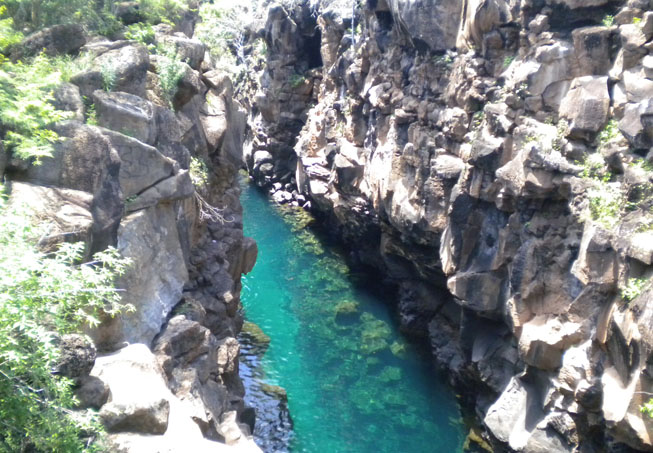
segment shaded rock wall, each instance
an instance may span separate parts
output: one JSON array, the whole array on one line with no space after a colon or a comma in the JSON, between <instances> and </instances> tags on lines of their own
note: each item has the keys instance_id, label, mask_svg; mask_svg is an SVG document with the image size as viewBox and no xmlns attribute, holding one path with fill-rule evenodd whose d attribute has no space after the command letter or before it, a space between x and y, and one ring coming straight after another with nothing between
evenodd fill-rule
<instances>
[{"instance_id":1,"label":"shaded rock wall","mask_svg":"<svg viewBox=\"0 0 653 453\"><path fill-rule=\"evenodd\" d=\"M174 111L161 97L156 69L157 58L138 42L92 40L82 49L94 55L93 67L75 76L54 94L59 107L73 111L75 119L55 126L62 139L52 156L37 167L10 157L2 170L10 188L12 204L28 203L36 218L54 224L42 244L52 247L62 240L84 240L88 256L111 245L133 261L131 267L118 280L123 302L135 309L112 318L106 315L98 327L88 331L100 354L90 375L78 379L78 393L82 406L97 408L107 431L110 451L132 452L159 451L260 451L250 436L251 427L239 421L246 408L243 401L244 390L238 374L239 343L235 340L243 322L239 313L240 276L253 268L257 253L255 241L243 236L236 161L230 156L241 154L246 118L233 98L230 79L207 65L200 73L205 45L164 25L156 29L156 41L172 43L184 60L184 74L173 97ZM204 184L194 184L191 178L191 158L201 159L207 167ZM110 63L117 78L113 91L102 91L102 66ZM94 110L97 125L84 124Z\"/></svg>"},{"instance_id":2,"label":"shaded rock wall","mask_svg":"<svg viewBox=\"0 0 653 453\"><path fill-rule=\"evenodd\" d=\"M295 7L269 6L264 27L255 33L267 43L264 69L253 79L250 136L243 159L255 180L281 202L297 203L320 213L350 245L359 261L380 268L398 287L397 306L405 329L430 341L436 359L459 388L496 448L523 451L612 451L622 447L653 451L651 420L638 411L650 391L650 280L652 272L650 217L651 193L649 105L653 90L650 66L653 32L653 6L647 1L511 1L507 0L429 1L364 1L353 17L350 2L295 3ZM310 68L299 42L320 31L322 68ZM637 280L645 289L624 297L624 289Z\"/></svg>"}]
</instances>

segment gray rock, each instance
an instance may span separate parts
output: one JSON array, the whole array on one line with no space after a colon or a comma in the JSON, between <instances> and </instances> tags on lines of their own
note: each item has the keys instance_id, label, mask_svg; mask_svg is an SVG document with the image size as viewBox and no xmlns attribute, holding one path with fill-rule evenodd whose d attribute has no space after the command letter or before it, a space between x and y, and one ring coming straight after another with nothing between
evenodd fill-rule
<instances>
[{"instance_id":1,"label":"gray rock","mask_svg":"<svg viewBox=\"0 0 653 453\"><path fill-rule=\"evenodd\" d=\"M653 146L653 99L648 99L637 103L630 103L626 105L623 118L619 123L619 129L632 145L639 149L647 149Z\"/></svg>"},{"instance_id":2,"label":"gray rock","mask_svg":"<svg viewBox=\"0 0 653 453\"><path fill-rule=\"evenodd\" d=\"M110 395L110 390L108 385L103 381L95 376L87 376L81 380L79 387L75 389L74 393L79 401L79 408L87 408L100 409L107 401Z\"/></svg>"},{"instance_id":3,"label":"gray rock","mask_svg":"<svg viewBox=\"0 0 653 453\"><path fill-rule=\"evenodd\" d=\"M155 114L154 108L151 103L131 94L122 92L112 92L108 93L103 91L98 90L93 93L94 101L96 105L98 120L99 125L106 128L134 138L146 144L152 144L156 141L157 130Z\"/></svg>"},{"instance_id":4,"label":"gray rock","mask_svg":"<svg viewBox=\"0 0 653 453\"><path fill-rule=\"evenodd\" d=\"M608 77L586 76L573 80L569 91L563 100L560 109L560 115L570 120L569 135L573 138L578 138L590 141L607 121L610 105L610 96L608 90Z\"/></svg>"},{"instance_id":5,"label":"gray rock","mask_svg":"<svg viewBox=\"0 0 653 453\"><path fill-rule=\"evenodd\" d=\"M116 18L126 25L135 24L133 23L143 22L145 18L140 10L140 6L139 2L133 1L126 1L122 2L118 2L113 4L112 11Z\"/></svg>"},{"instance_id":6,"label":"gray rock","mask_svg":"<svg viewBox=\"0 0 653 453\"><path fill-rule=\"evenodd\" d=\"M175 210L172 206L159 205L128 215L122 220L118 233L118 248L124 256L132 259L133 263L128 272L119 279L117 286L125 289L122 300L124 304L132 304L135 308L135 312L123 314L119 317L108 320L92 332L98 346L103 348L112 347L124 341L149 344L161 328L168 314L181 298L182 290L188 276L180 243Z\"/></svg>"},{"instance_id":7,"label":"gray rock","mask_svg":"<svg viewBox=\"0 0 653 453\"><path fill-rule=\"evenodd\" d=\"M53 104L57 109L74 113L74 119L81 122L85 122L85 109L78 86L68 83L62 83L61 85L57 86L53 93L54 99Z\"/></svg>"},{"instance_id":8,"label":"gray rock","mask_svg":"<svg viewBox=\"0 0 653 453\"><path fill-rule=\"evenodd\" d=\"M99 412L99 416L102 423L109 432L131 432L151 434L164 434L167 428L170 409L170 403L165 398L158 398L145 404L131 403L121 403L111 402L104 405Z\"/></svg>"},{"instance_id":9,"label":"gray rock","mask_svg":"<svg viewBox=\"0 0 653 453\"><path fill-rule=\"evenodd\" d=\"M156 40L157 44L161 44L171 46L176 50L178 58L189 65L192 69L199 70L205 54L205 45L198 40L189 38L180 33L172 35L157 36Z\"/></svg>"},{"instance_id":10,"label":"gray rock","mask_svg":"<svg viewBox=\"0 0 653 453\"><path fill-rule=\"evenodd\" d=\"M146 91L147 72L150 64L147 48L141 45L135 45L128 43L118 48L106 51L96 58L91 69L71 77L71 82L79 87L82 95L91 97L95 91L105 88L105 81L110 78L115 79L115 83L110 88L115 91L129 93L144 98Z\"/></svg>"},{"instance_id":11,"label":"gray rock","mask_svg":"<svg viewBox=\"0 0 653 453\"><path fill-rule=\"evenodd\" d=\"M38 218L49 223L48 235L42 238L38 244L45 249L52 249L58 244L64 241L90 243L92 236L93 218L91 212L91 208L93 201L93 196L87 192L47 187L13 181L10 185L10 206L19 208L26 206Z\"/></svg>"},{"instance_id":12,"label":"gray rock","mask_svg":"<svg viewBox=\"0 0 653 453\"><path fill-rule=\"evenodd\" d=\"M433 51L455 49L462 10L462 3L455 0L438 1L434 0L394 0L389 2L393 18L399 22L401 28L415 41L427 46ZM424 11L429 11L429 14L424 14Z\"/></svg>"},{"instance_id":13,"label":"gray rock","mask_svg":"<svg viewBox=\"0 0 653 453\"><path fill-rule=\"evenodd\" d=\"M578 76L593 75L605 75L611 67L610 62L611 28L602 26L593 26L574 29L572 33L573 41L579 68L579 72Z\"/></svg>"},{"instance_id":14,"label":"gray rock","mask_svg":"<svg viewBox=\"0 0 653 453\"><path fill-rule=\"evenodd\" d=\"M180 170L178 173L158 182L154 185L146 189L133 199L126 202L125 208L128 213L150 207L162 202L169 202L181 200L189 198L195 193L195 188L193 184L188 170Z\"/></svg>"},{"instance_id":15,"label":"gray rock","mask_svg":"<svg viewBox=\"0 0 653 453\"><path fill-rule=\"evenodd\" d=\"M164 156L154 147L147 145L136 139L117 132L106 129L102 132L109 140L114 149L118 152L121 160L120 174L119 178L122 192L125 199L140 193L163 180L172 176L175 164L173 160Z\"/></svg>"},{"instance_id":16,"label":"gray rock","mask_svg":"<svg viewBox=\"0 0 653 453\"><path fill-rule=\"evenodd\" d=\"M47 28L30 35L23 40L20 45L11 51L11 57L16 60L35 55L44 52L50 56L73 53L77 51L86 44L86 36L83 27L79 24L61 24Z\"/></svg>"}]
</instances>

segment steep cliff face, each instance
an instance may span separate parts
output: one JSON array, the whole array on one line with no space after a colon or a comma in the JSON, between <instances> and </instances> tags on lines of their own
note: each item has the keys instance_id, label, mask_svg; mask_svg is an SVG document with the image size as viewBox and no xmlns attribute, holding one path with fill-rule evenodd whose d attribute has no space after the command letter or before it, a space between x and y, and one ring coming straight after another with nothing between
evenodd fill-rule
<instances>
[{"instance_id":1,"label":"steep cliff face","mask_svg":"<svg viewBox=\"0 0 653 453\"><path fill-rule=\"evenodd\" d=\"M54 154L35 167L11 157L3 169L14 204L27 203L36 217L55 225L45 242L55 243L64 239L85 241L89 253L114 245L133 263L116 284L123 292L123 303L131 304L135 310L102 321L99 327L88 332L99 352L90 375L82 376L77 391L82 407L96 407L108 432L109 451L260 451L249 436L254 414L243 403L244 390L238 374L239 345L235 338L243 323L238 312L241 274L251 271L257 254L255 241L243 236L237 172L239 164L229 156L240 154L245 126L245 115L233 99L230 79L203 62L206 49L202 43L164 25L156 27L155 42L174 46L182 74L168 103L157 83L167 56L150 55L146 47L133 41L91 41L80 50L92 54L93 64L55 92L57 107L73 112L75 119L55 126L62 139ZM87 41L78 26L77 47L66 51L76 51ZM107 73L111 72L112 91L104 91ZM192 32L193 18L180 26ZM96 125L85 124L84 119L96 121Z\"/></svg>"},{"instance_id":2,"label":"steep cliff face","mask_svg":"<svg viewBox=\"0 0 653 453\"><path fill-rule=\"evenodd\" d=\"M398 286L398 307L405 330L430 340L435 358L464 393L496 448L520 451L611 451L619 445L653 451L652 421L639 410L652 391L650 373L653 242L650 101L653 96L653 6L649 1L569 0L541 1L485 0L369 0L352 9L351 2L292 2L292 6L270 5L263 28L254 33L268 44L265 63L250 92L258 90L251 111L251 135L243 158L257 183L270 189L277 201L301 204L322 214L352 247L359 260L383 270Z\"/></svg>"}]
</instances>

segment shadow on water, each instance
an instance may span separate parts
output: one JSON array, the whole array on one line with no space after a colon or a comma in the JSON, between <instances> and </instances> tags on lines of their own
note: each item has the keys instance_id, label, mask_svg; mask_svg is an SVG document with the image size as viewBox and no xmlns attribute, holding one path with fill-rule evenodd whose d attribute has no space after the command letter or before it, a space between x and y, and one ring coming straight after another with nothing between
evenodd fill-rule
<instances>
[{"instance_id":1,"label":"shadow on water","mask_svg":"<svg viewBox=\"0 0 653 453\"><path fill-rule=\"evenodd\" d=\"M257 340L247 333L242 336L243 346L241 369L248 393L246 400L258 410L255 437L265 451L362 453L369 452L462 452L465 430L454 395L434 371L428 353L404 339L398 330L394 312L387 300L389 292L374 275L350 271L343 252L311 229L312 218L304 211L272 205L263 193L244 181L241 202L244 208L245 233L255 238L259 246L259 258L253 271L243 278L242 297L246 320L259 326L265 334ZM266 335L271 339L262 347Z\"/></svg>"}]
</instances>

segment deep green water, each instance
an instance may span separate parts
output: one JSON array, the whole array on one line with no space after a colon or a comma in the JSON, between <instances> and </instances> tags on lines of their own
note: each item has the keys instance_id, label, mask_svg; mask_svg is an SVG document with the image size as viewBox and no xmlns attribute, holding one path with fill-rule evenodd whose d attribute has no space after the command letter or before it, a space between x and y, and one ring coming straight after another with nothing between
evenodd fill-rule
<instances>
[{"instance_id":1,"label":"deep green water","mask_svg":"<svg viewBox=\"0 0 653 453\"><path fill-rule=\"evenodd\" d=\"M425 352L406 342L397 330L390 306L370 289L374 282L364 281L350 271L344 260L333 247L324 244L307 226L309 218L272 205L267 198L250 184L244 183L241 201L244 208L245 234L256 239L259 247L259 257L254 270L243 278L242 298L246 319L258 324L272 341L261 362L266 382L284 387L288 395L288 405L294 424L294 434L288 449L293 452L326 453L391 453L434 452L453 453L461 451L465 433L458 406L452 393L437 377Z\"/></svg>"}]
</instances>

